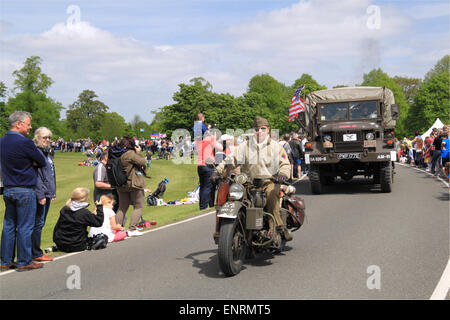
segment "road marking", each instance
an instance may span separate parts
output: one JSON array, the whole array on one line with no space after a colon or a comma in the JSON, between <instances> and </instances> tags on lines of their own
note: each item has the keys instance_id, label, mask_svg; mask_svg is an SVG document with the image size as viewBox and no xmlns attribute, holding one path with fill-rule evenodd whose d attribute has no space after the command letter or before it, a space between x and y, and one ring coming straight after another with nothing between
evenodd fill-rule
<instances>
[{"instance_id":1,"label":"road marking","mask_svg":"<svg viewBox=\"0 0 450 320\"><path fill-rule=\"evenodd\" d=\"M450 289L450 256L445 269L430 299L431 300L444 300L447 296ZM406 164L397 163L405 167L411 168L416 170L427 174L431 176L435 176L432 173ZM441 181L448 189L449 183L439 177L436 178ZM450 211L449 213L449 222L450 220ZM450 221L449 223L449 231L450 229ZM450 247L450 242L449 245Z\"/></svg>"},{"instance_id":2,"label":"road marking","mask_svg":"<svg viewBox=\"0 0 450 320\"><path fill-rule=\"evenodd\" d=\"M161 230L178 225L184 223L198 219L199 219L212 214L215 213L215 210L206 213L189 218L184 220L166 225L149 230L141 232L142 234L146 234L147 233ZM85 249L84 251L69 253L63 255L58 257L56 257L52 260L54 261L62 259L67 258L74 255L80 254L86 251ZM14 269L6 271L2 271L0 274L0 277L14 272L18 272ZM53 262L51 261L47 261L49 262L43 262L44 264ZM132 237L127 237L127 239L128 239Z\"/></svg>"},{"instance_id":3,"label":"road marking","mask_svg":"<svg viewBox=\"0 0 450 320\"><path fill-rule=\"evenodd\" d=\"M428 172L422 169L416 168L417 167L412 167L409 165L401 163L395 163L408 168L414 169L421 172L428 174L426 175L435 176L430 172ZM438 175L437 180L438 180L442 182L445 186L449 187L449 183L440 177Z\"/></svg>"},{"instance_id":4,"label":"road marking","mask_svg":"<svg viewBox=\"0 0 450 320\"><path fill-rule=\"evenodd\" d=\"M430 296L430 300L443 300L446 298L450 288L450 257L447 264L447 265L431 297Z\"/></svg>"}]
</instances>

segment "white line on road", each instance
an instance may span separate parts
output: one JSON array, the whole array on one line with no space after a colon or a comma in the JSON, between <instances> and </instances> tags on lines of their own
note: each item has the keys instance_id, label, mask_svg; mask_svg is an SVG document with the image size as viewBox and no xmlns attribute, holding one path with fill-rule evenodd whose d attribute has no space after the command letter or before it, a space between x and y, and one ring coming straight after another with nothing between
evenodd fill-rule
<instances>
[{"instance_id":1,"label":"white line on road","mask_svg":"<svg viewBox=\"0 0 450 320\"><path fill-rule=\"evenodd\" d=\"M450 256L446 267L431 297L430 296L430 300L445 300L450 289ZM396 163L406 167L408 167L425 173L431 176L433 176L433 174L431 173L418 168L412 167L408 165L400 163ZM447 188L449 187L449 183L439 177L436 178L441 181ZM450 229L450 211L449 213L449 231Z\"/></svg>"},{"instance_id":2,"label":"white line on road","mask_svg":"<svg viewBox=\"0 0 450 320\"><path fill-rule=\"evenodd\" d=\"M431 297L430 296L430 300L443 300L446 298L450 288L450 257L447 264L447 265L440 280Z\"/></svg>"},{"instance_id":3,"label":"white line on road","mask_svg":"<svg viewBox=\"0 0 450 320\"><path fill-rule=\"evenodd\" d=\"M172 227L179 224L184 223L201 218L202 218L208 215L215 213L215 211L211 211L206 213L189 218L184 220L166 225L153 229L141 232L142 234L146 234L147 233L161 230L167 228ZM86 251L81 251L79 252L75 252L62 255L62 256L56 257L52 260L54 261L70 257L71 256L83 253ZM17 271L13 270L7 270L9 271L4 271L0 273L0 277ZM52 263L50 262L44 262L44 264L48 263Z\"/></svg>"}]
</instances>

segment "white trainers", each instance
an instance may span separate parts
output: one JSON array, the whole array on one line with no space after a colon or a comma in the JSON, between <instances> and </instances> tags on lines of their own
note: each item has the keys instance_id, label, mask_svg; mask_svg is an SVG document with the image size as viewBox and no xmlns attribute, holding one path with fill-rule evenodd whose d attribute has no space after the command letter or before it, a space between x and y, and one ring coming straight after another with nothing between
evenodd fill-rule
<instances>
[{"instance_id":1,"label":"white trainers","mask_svg":"<svg viewBox=\"0 0 450 320\"><path fill-rule=\"evenodd\" d=\"M142 233L137 230L131 230L133 231L128 230L127 233L128 236L131 237L135 236L139 236L143 235Z\"/></svg>"}]
</instances>

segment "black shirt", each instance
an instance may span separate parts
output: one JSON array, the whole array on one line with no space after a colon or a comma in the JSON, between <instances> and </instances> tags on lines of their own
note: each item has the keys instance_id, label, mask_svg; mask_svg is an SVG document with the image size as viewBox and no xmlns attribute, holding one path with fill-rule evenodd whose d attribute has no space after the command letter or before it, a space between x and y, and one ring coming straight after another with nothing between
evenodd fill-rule
<instances>
[{"instance_id":1,"label":"black shirt","mask_svg":"<svg viewBox=\"0 0 450 320\"><path fill-rule=\"evenodd\" d=\"M439 150L440 152L441 148L442 140L442 136L439 136L435 138L433 142L433 146L435 147L435 150Z\"/></svg>"},{"instance_id":2,"label":"black shirt","mask_svg":"<svg viewBox=\"0 0 450 320\"><path fill-rule=\"evenodd\" d=\"M101 205L97 207L97 214L91 213L86 207L75 211L70 210L70 208L66 206L61 209L59 218L55 226L53 234L53 240L60 251L67 252L85 251L88 237L87 226L96 227L101 227L104 219L103 206Z\"/></svg>"}]
</instances>

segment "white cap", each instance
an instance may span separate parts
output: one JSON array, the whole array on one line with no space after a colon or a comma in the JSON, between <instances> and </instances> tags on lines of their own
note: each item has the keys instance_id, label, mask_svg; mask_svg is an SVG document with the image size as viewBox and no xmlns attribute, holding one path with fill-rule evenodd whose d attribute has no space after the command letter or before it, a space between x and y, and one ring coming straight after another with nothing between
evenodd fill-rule
<instances>
[{"instance_id":1,"label":"white cap","mask_svg":"<svg viewBox=\"0 0 450 320\"><path fill-rule=\"evenodd\" d=\"M224 141L227 140L232 140L234 137L228 134L225 134L221 136L220 140Z\"/></svg>"}]
</instances>

